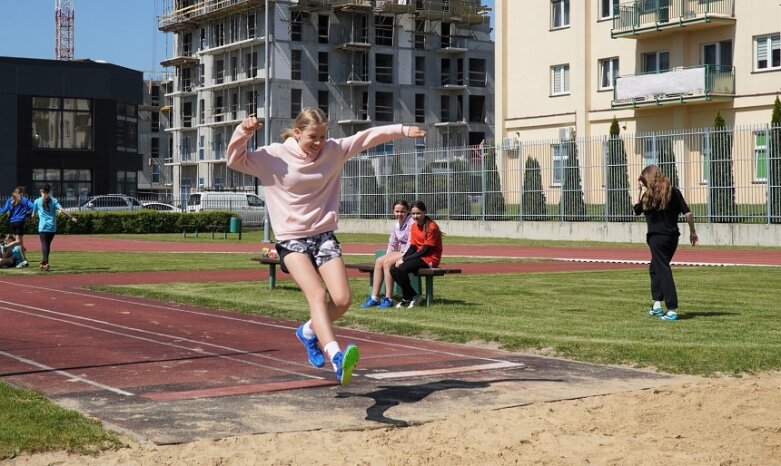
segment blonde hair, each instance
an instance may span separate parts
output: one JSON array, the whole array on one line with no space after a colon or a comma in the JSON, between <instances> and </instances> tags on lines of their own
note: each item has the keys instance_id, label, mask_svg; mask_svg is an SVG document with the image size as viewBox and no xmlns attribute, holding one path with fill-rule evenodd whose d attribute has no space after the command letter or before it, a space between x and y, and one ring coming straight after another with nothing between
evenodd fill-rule
<instances>
[{"instance_id":1,"label":"blonde hair","mask_svg":"<svg viewBox=\"0 0 781 466\"><path fill-rule=\"evenodd\" d=\"M324 112L318 108L307 107L302 109L297 116L293 123L293 127L284 130L280 136L283 141L287 139L295 136L295 129L302 131L307 127L313 125L323 125L328 126L328 121Z\"/></svg>"},{"instance_id":2,"label":"blonde hair","mask_svg":"<svg viewBox=\"0 0 781 466\"><path fill-rule=\"evenodd\" d=\"M672 185L669 178L665 176L657 165L649 165L643 169L640 176L640 180L647 189L643 194L641 199L641 203L644 210L665 210L670 201L672 192Z\"/></svg>"}]
</instances>

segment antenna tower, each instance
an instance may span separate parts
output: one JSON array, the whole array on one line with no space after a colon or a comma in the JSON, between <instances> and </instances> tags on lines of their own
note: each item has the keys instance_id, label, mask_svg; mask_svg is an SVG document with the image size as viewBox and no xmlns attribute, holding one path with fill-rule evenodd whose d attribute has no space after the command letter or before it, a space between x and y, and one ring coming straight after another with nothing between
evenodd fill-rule
<instances>
[{"instance_id":1,"label":"antenna tower","mask_svg":"<svg viewBox=\"0 0 781 466\"><path fill-rule=\"evenodd\" d=\"M55 58L58 60L73 60L74 56L74 17L73 0L56 0L55 19L55 42Z\"/></svg>"}]
</instances>

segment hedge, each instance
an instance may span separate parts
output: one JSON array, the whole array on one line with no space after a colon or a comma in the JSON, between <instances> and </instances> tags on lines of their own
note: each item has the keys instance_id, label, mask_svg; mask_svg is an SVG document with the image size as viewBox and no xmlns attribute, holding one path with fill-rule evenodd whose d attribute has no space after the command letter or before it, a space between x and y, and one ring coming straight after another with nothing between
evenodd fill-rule
<instances>
[{"instance_id":1,"label":"hedge","mask_svg":"<svg viewBox=\"0 0 781 466\"><path fill-rule=\"evenodd\" d=\"M87 212L77 211L68 211L78 219L77 223L69 222L63 215L59 213L57 233L72 234L153 233L176 233L181 232L181 225L193 225L205 230L209 226L215 224L223 224L228 225L231 217L237 217L237 215L227 212L214 211L194 213L162 212L144 209L136 211ZM38 218L28 217L25 222L25 234L34 234L38 232ZM0 219L0 233L10 233L8 214L1 214Z\"/></svg>"}]
</instances>

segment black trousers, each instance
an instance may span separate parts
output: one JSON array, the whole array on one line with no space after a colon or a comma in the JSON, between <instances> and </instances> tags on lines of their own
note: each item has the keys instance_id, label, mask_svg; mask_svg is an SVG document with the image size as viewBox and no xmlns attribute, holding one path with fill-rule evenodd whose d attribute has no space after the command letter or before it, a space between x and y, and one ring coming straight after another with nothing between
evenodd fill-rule
<instances>
[{"instance_id":1,"label":"black trousers","mask_svg":"<svg viewBox=\"0 0 781 466\"><path fill-rule=\"evenodd\" d=\"M39 236L41 245L42 253L42 264L48 264L49 257L52 240L54 239L55 233L53 232L39 232Z\"/></svg>"},{"instance_id":2,"label":"black trousers","mask_svg":"<svg viewBox=\"0 0 781 466\"><path fill-rule=\"evenodd\" d=\"M411 284L409 274L417 272L419 269L428 267L426 263L420 258L414 258L416 259L405 260L400 267L392 266L390 272L395 282L399 285L402 290L404 300L410 300L417 294Z\"/></svg>"},{"instance_id":3,"label":"black trousers","mask_svg":"<svg viewBox=\"0 0 781 466\"><path fill-rule=\"evenodd\" d=\"M653 301L664 301L667 309L678 309L678 301L677 292L670 264L673 257L677 249L679 238L677 235L652 235L647 238L647 243L650 249L651 255L651 261L649 267L649 271L651 282L651 293Z\"/></svg>"}]
</instances>

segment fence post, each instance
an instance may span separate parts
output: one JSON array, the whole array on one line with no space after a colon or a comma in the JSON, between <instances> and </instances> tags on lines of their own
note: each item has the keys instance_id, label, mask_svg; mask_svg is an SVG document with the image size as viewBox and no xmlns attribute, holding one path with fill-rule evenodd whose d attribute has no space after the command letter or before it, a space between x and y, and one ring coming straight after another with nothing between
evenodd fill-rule
<instances>
[{"instance_id":1,"label":"fence post","mask_svg":"<svg viewBox=\"0 0 781 466\"><path fill-rule=\"evenodd\" d=\"M603 183L605 191L604 195L605 203L605 210L604 208L605 216L605 223L608 224L610 215L610 201L609 203L610 195L609 193L610 189L608 182L608 173L610 169L609 164L610 161L609 156L609 152L611 149L612 138L610 139L607 138L603 140L602 148L603 147L604 168L603 173Z\"/></svg>"},{"instance_id":2,"label":"fence post","mask_svg":"<svg viewBox=\"0 0 781 466\"><path fill-rule=\"evenodd\" d=\"M766 198L767 224L770 225L772 215L771 211L772 205L772 188L771 183L776 183L777 181L771 178L771 151L772 147L771 140L770 126L769 125L765 131L766 161Z\"/></svg>"},{"instance_id":3,"label":"fence post","mask_svg":"<svg viewBox=\"0 0 781 466\"><path fill-rule=\"evenodd\" d=\"M486 220L486 199L487 195L486 188L487 187L485 165L485 158L484 156L480 158L481 176L481 189L482 193L481 200L481 219L484 223ZM497 160L496 154L494 151L494 160Z\"/></svg>"},{"instance_id":4,"label":"fence post","mask_svg":"<svg viewBox=\"0 0 781 466\"><path fill-rule=\"evenodd\" d=\"M446 165L447 169L446 176L446 183L447 197L446 195L447 203L446 201L447 206L448 216L447 215L448 221L452 219L451 198L454 193L452 193L452 181L451 183L452 174L451 155L452 151L448 149L446 156Z\"/></svg>"}]
</instances>

